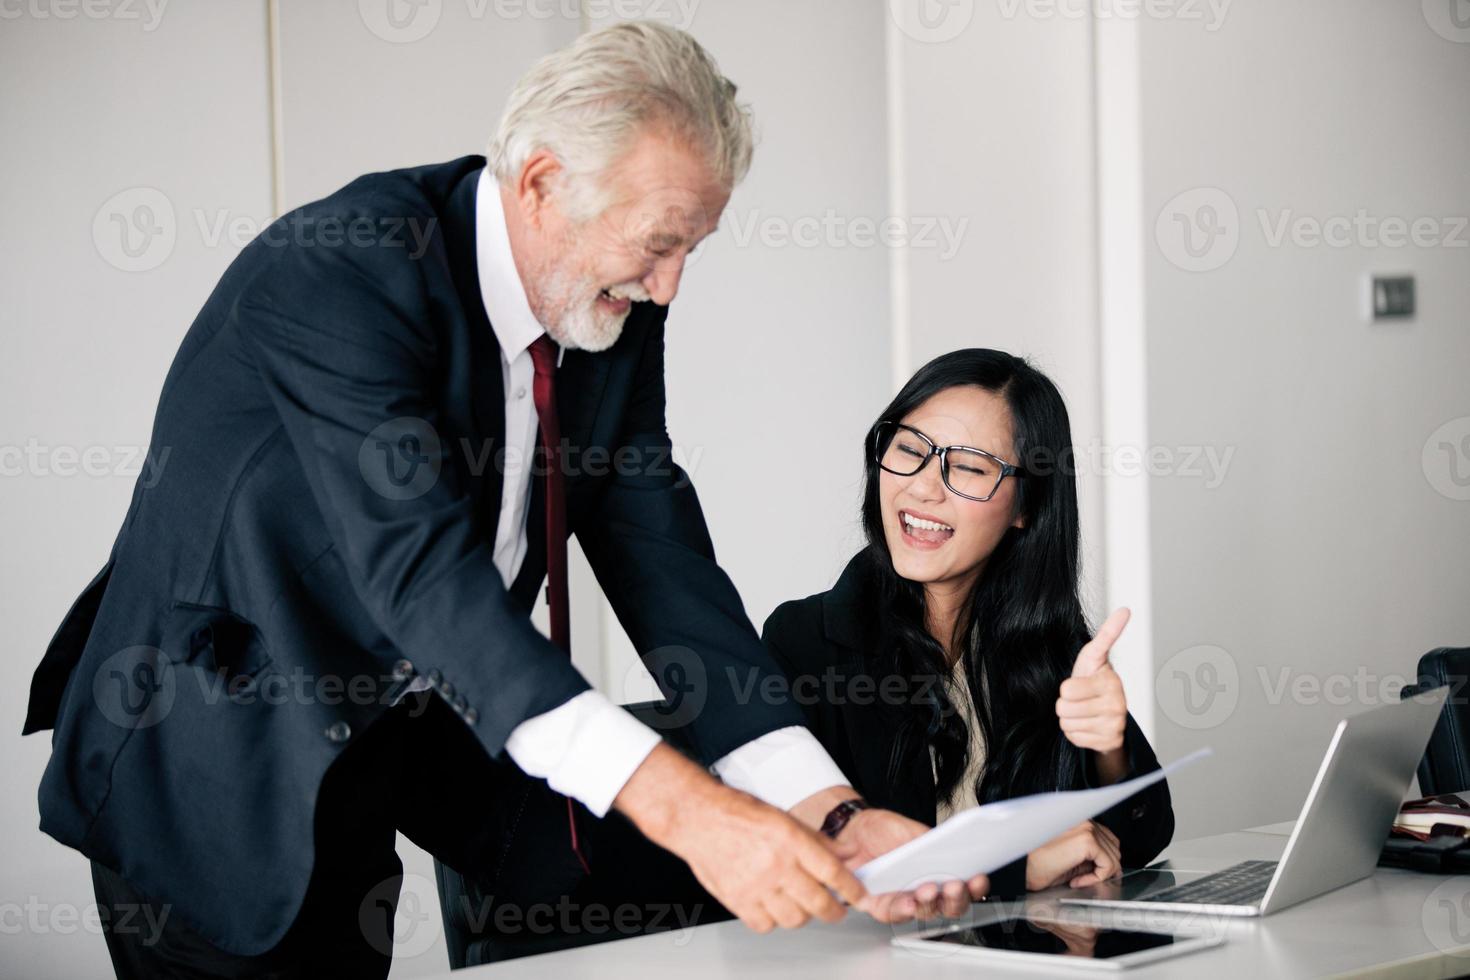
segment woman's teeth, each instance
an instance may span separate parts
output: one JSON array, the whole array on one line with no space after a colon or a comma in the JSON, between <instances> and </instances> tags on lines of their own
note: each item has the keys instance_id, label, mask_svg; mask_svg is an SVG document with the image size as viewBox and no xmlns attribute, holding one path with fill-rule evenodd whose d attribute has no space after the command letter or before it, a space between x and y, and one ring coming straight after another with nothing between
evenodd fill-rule
<instances>
[{"instance_id":1,"label":"woman's teeth","mask_svg":"<svg viewBox=\"0 0 1470 980\"><path fill-rule=\"evenodd\" d=\"M944 531L951 532L954 530L951 526L944 524L915 517L905 512L902 516L905 524L911 528L916 528L933 531Z\"/></svg>"}]
</instances>

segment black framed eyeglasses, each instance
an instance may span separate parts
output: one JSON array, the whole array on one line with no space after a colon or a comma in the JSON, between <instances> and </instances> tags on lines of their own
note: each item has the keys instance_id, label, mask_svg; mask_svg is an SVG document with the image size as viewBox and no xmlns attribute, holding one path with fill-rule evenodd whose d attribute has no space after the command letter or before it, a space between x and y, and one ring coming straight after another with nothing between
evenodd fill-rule
<instances>
[{"instance_id":1,"label":"black framed eyeglasses","mask_svg":"<svg viewBox=\"0 0 1470 980\"><path fill-rule=\"evenodd\" d=\"M981 502L989 501L1006 477L1021 473L1020 468L984 450L958 445L939 447L925 434L910 426L893 422L880 422L873 429L874 460L881 469L900 476L913 476L923 469L932 457L939 457L941 477L946 487L958 496Z\"/></svg>"}]
</instances>

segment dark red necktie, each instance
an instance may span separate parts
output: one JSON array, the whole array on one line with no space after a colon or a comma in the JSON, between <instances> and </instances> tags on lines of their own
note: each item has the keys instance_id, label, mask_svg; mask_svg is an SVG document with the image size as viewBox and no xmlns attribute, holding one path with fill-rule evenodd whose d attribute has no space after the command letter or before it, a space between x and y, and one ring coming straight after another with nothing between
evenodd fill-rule
<instances>
[{"instance_id":1,"label":"dark red necktie","mask_svg":"<svg viewBox=\"0 0 1470 980\"><path fill-rule=\"evenodd\" d=\"M561 440L555 395L556 347L544 333L529 348L534 366L533 398L538 417L545 478L544 486L548 588L551 641L570 655L568 570L564 477L560 449ZM567 810L572 849L586 872L590 873L590 867L580 848L573 801L567 798Z\"/></svg>"}]
</instances>

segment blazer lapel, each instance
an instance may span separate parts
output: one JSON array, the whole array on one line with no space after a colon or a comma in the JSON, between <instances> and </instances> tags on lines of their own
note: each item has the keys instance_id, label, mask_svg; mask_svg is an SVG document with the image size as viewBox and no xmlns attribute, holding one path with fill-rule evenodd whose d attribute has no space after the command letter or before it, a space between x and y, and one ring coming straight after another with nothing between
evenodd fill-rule
<instances>
[{"instance_id":1,"label":"blazer lapel","mask_svg":"<svg viewBox=\"0 0 1470 980\"><path fill-rule=\"evenodd\" d=\"M485 311L479 278L475 241L476 192L480 173L476 170L465 175L453 192L444 222L447 251L453 277L469 334L470 358L474 368L470 400L476 438L470 438L468 462L479 472L477 505L487 520L488 533L493 536L497 525L504 477L497 455L505 444L505 403L499 344Z\"/></svg>"},{"instance_id":2,"label":"blazer lapel","mask_svg":"<svg viewBox=\"0 0 1470 980\"><path fill-rule=\"evenodd\" d=\"M575 456L569 460L571 473L575 474L581 465L580 457L590 445L596 420L602 406L612 354L608 353L593 353L577 350L567 350L556 376L557 401L561 432Z\"/></svg>"}]
</instances>

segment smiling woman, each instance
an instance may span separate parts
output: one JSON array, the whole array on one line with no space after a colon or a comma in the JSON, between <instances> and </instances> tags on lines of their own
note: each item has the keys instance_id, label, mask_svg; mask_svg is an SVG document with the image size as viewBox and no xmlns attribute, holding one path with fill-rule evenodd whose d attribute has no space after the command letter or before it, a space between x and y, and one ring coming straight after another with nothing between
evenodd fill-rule
<instances>
[{"instance_id":1,"label":"smiling woman","mask_svg":"<svg viewBox=\"0 0 1470 980\"><path fill-rule=\"evenodd\" d=\"M793 680L834 671L877 678L876 690L897 677L897 689L922 695L861 701L840 698L803 703L810 726L868 801L930 824L966 807L1031 793L1104 784L1158 768L1152 749L1127 712L1121 683L1106 657L1127 619L1122 610L1091 636L1078 597L1079 521L1072 468L1038 462L1071 459L1070 424L1063 398L1050 380L1023 359L995 350L969 349L945 354L921 368L880 415L864 446L866 476L862 516L868 544L851 562L831 591L780 606L765 624L765 642ZM1138 797L1065 835L992 877L992 895L1070 882L1080 885L1152 859L1173 835L1169 792L1162 781Z\"/></svg>"}]
</instances>

